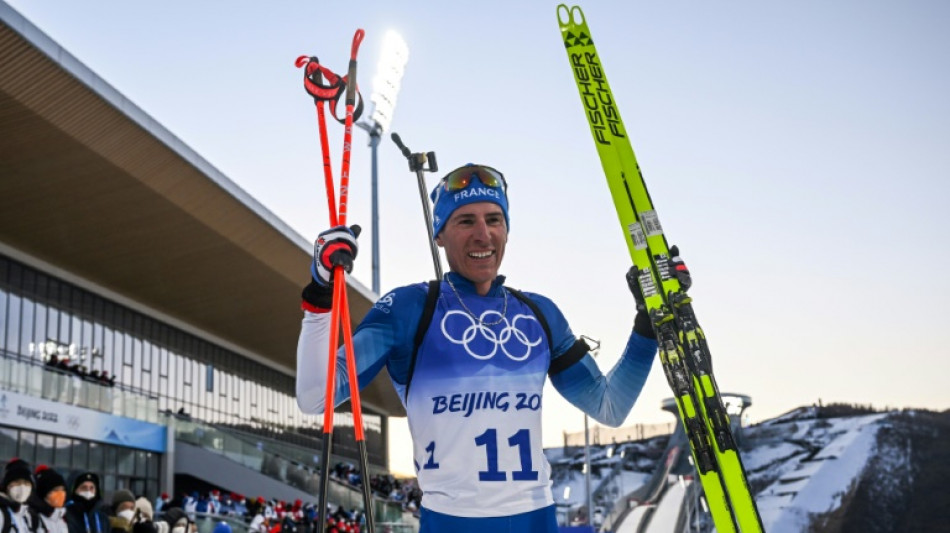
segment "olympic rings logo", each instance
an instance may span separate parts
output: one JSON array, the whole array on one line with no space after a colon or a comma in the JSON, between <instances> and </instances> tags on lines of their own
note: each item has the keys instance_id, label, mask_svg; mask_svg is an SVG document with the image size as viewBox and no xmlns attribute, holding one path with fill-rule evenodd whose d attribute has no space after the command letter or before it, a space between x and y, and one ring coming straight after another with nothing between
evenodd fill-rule
<instances>
[{"instance_id":1,"label":"olympic rings logo","mask_svg":"<svg viewBox=\"0 0 950 533\"><path fill-rule=\"evenodd\" d=\"M441 322L441 329L446 339L452 343L464 346L467 353L474 358L480 360L489 360L500 350L512 361L523 361L530 356L532 348L539 345L542 339L540 334L536 340L530 340L525 332L517 328L519 320L537 320L534 316L519 314L514 316L511 322L499 312L494 310L487 310L480 315L478 323L469 314L459 310L450 310L444 316ZM462 333L460 338L455 338L447 329L447 322L452 315L458 315L464 317L469 324ZM476 353L469 344L479 336L493 346L488 354ZM499 317L504 327L497 333L483 323L493 315ZM524 347L524 355L513 354L508 348L513 338L516 346L520 345Z\"/></svg>"}]
</instances>

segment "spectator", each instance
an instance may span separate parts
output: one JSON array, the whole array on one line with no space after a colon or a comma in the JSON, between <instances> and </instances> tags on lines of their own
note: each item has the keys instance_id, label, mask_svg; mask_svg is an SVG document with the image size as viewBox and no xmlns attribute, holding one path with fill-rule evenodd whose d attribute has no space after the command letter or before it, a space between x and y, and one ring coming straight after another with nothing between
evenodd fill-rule
<instances>
[{"instance_id":1,"label":"spectator","mask_svg":"<svg viewBox=\"0 0 950 533\"><path fill-rule=\"evenodd\" d=\"M210 497L206 494L197 494L194 512L205 514L209 513L210 507ZM188 509L186 506L186 512Z\"/></svg>"},{"instance_id":2,"label":"spectator","mask_svg":"<svg viewBox=\"0 0 950 533\"><path fill-rule=\"evenodd\" d=\"M163 512L165 507L169 504L170 498L168 494L163 492L160 497L156 499L153 509L155 514Z\"/></svg>"},{"instance_id":3,"label":"spectator","mask_svg":"<svg viewBox=\"0 0 950 533\"><path fill-rule=\"evenodd\" d=\"M231 498L233 503L233 515L240 517L244 517L248 512L246 499L243 495L239 494L232 494Z\"/></svg>"},{"instance_id":4,"label":"spectator","mask_svg":"<svg viewBox=\"0 0 950 533\"><path fill-rule=\"evenodd\" d=\"M30 509L31 525L31 532L36 533L42 531L46 533L68 533L68 527L65 519L66 483L62 475L45 465L39 465L35 472L36 489L28 501Z\"/></svg>"},{"instance_id":5,"label":"spectator","mask_svg":"<svg viewBox=\"0 0 950 533\"><path fill-rule=\"evenodd\" d=\"M217 515L221 513L221 499L220 492L215 489L211 491L210 498L208 505L208 513Z\"/></svg>"},{"instance_id":6,"label":"spectator","mask_svg":"<svg viewBox=\"0 0 950 533\"><path fill-rule=\"evenodd\" d=\"M33 480L29 465L24 461L14 457L5 466L3 476L0 482L0 531L9 531L26 532L31 530L27 502L32 492L33 486Z\"/></svg>"},{"instance_id":7,"label":"spectator","mask_svg":"<svg viewBox=\"0 0 950 533\"><path fill-rule=\"evenodd\" d=\"M130 533L132 526L132 520L134 516L135 498L130 490L122 489L115 491L112 497L111 511L112 515L109 518L109 522L112 533Z\"/></svg>"},{"instance_id":8,"label":"spectator","mask_svg":"<svg viewBox=\"0 0 950 533\"><path fill-rule=\"evenodd\" d=\"M101 499L100 480L98 474L91 472L82 472L75 477L70 485L71 488L66 506L66 520L68 525L69 533L109 533L109 517L99 506Z\"/></svg>"},{"instance_id":9,"label":"spectator","mask_svg":"<svg viewBox=\"0 0 950 533\"><path fill-rule=\"evenodd\" d=\"M250 533L269 533L270 529L270 520L265 516L264 511L263 498L258 498L258 502L254 509L254 516L253 516L248 529Z\"/></svg>"},{"instance_id":10,"label":"spectator","mask_svg":"<svg viewBox=\"0 0 950 533\"><path fill-rule=\"evenodd\" d=\"M193 524L193 522L182 508L176 507L171 507L163 514L163 520L165 523L165 527L169 533L191 533Z\"/></svg>"},{"instance_id":11,"label":"spectator","mask_svg":"<svg viewBox=\"0 0 950 533\"><path fill-rule=\"evenodd\" d=\"M197 491L195 491L190 494L185 496L182 509L188 516L190 521L194 522L195 517L195 513L197 509L198 499L199 495Z\"/></svg>"},{"instance_id":12,"label":"spectator","mask_svg":"<svg viewBox=\"0 0 950 533\"><path fill-rule=\"evenodd\" d=\"M280 533L297 533L297 524L293 517L293 514L289 512L285 512L282 519L279 521L280 527Z\"/></svg>"},{"instance_id":13,"label":"spectator","mask_svg":"<svg viewBox=\"0 0 950 533\"><path fill-rule=\"evenodd\" d=\"M133 515L131 521L132 526L131 533L159 533L154 518L153 508L150 502L145 497L140 497L135 501Z\"/></svg>"}]
</instances>

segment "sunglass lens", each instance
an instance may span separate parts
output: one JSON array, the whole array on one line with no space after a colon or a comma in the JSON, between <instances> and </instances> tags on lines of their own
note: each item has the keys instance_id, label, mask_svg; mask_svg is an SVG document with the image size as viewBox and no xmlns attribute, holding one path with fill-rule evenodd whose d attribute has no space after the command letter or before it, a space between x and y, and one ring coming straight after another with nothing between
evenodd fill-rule
<instances>
[{"instance_id":1,"label":"sunglass lens","mask_svg":"<svg viewBox=\"0 0 950 533\"><path fill-rule=\"evenodd\" d=\"M489 167L479 166L467 166L458 169L448 174L444 179L444 186L447 191L457 191L468 187L473 176L478 178L483 185L494 188L505 187L504 179L499 172Z\"/></svg>"},{"instance_id":2,"label":"sunglass lens","mask_svg":"<svg viewBox=\"0 0 950 533\"><path fill-rule=\"evenodd\" d=\"M452 172L445 178L445 186L447 191L455 191L463 189L469 185L473 171L469 169L462 168Z\"/></svg>"},{"instance_id":3,"label":"sunglass lens","mask_svg":"<svg viewBox=\"0 0 950 533\"><path fill-rule=\"evenodd\" d=\"M495 188L498 187L502 187L503 183L501 176L498 172L486 167L482 167L478 169L477 174L481 182L486 186Z\"/></svg>"}]
</instances>

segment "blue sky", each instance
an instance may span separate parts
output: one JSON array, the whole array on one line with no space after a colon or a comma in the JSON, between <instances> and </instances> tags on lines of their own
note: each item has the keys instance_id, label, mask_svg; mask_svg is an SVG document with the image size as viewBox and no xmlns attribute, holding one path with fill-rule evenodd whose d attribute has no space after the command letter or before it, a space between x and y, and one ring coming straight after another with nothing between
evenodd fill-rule
<instances>
[{"instance_id":1,"label":"blue sky","mask_svg":"<svg viewBox=\"0 0 950 533\"><path fill-rule=\"evenodd\" d=\"M939 1L857 1L780 3L588 2L582 5L669 242L679 245L694 275L695 308L709 338L720 389L751 395L750 420L761 420L818 400L943 409L950 407L950 357L944 339L950 283L943 273L950 247L944 206L950 193L950 70L948 66L950 4ZM367 97L384 31L399 30L411 51L392 127L414 151L435 151L444 171L473 160L502 169L510 182L511 235L503 269L511 286L548 295L563 309L575 332L602 340L601 366L613 365L625 342L635 312L624 279L629 259L561 43L553 2L251 2L7 0L14 8L308 239L327 226L327 217L315 116L293 60L300 54L317 55L329 68L344 71L354 30L365 28L358 78ZM382 290L433 276L415 178L392 143L385 138L379 150ZM355 275L365 285L371 285L369 159L365 133L355 130L349 220L367 227ZM584 417L549 389L545 399L545 445L557 445L562 430L581 430ZM658 405L670 392L658 364L627 424L671 421ZM342 127L330 125L335 170L338 175Z\"/></svg>"}]
</instances>

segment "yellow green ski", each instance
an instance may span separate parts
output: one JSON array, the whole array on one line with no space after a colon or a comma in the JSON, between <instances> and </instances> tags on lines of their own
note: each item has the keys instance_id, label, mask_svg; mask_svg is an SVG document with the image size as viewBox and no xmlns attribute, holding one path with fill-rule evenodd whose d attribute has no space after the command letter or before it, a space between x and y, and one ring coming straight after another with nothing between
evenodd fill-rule
<instances>
[{"instance_id":1,"label":"yellow green ski","mask_svg":"<svg viewBox=\"0 0 950 533\"><path fill-rule=\"evenodd\" d=\"M642 175L581 8L562 4L557 9L559 25L568 58L632 260L637 269L639 283L657 335L661 363L672 390L689 442L692 455L716 529L721 533L739 531L746 533L763 531L762 522L749 488L728 417L712 372L710 356L704 333L699 326L691 305L691 298L682 290L674 273L668 271L669 247Z\"/></svg>"}]
</instances>

